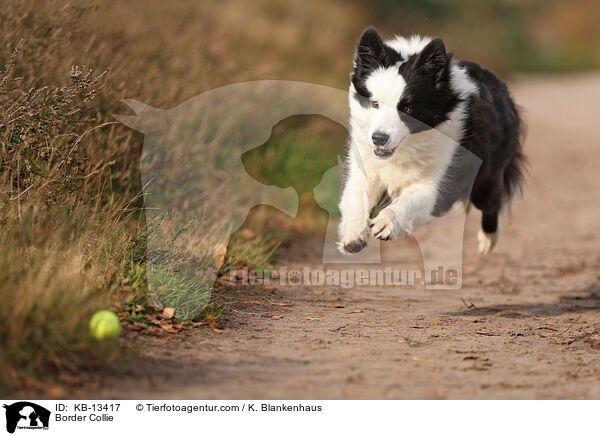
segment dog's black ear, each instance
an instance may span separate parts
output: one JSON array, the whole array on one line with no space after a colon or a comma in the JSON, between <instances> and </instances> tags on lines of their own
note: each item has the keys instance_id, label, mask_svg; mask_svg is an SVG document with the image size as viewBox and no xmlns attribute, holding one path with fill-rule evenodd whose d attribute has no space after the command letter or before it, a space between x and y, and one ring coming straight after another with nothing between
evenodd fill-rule
<instances>
[{"instance_id":1,"label":"dog's black ear","mask_svg":"<svg viewBox=\"0 0 600 436\"><path fill-rule=\"evenodd\" d=\"M365 70L372 70L381 64L380 60L384 54L384 46L383 41L374 27L369 26L363 33L357 46L355 61L355 66Z\"/></svg>"},{"instance_id":2,"label":"dog's black ear","mask_svg":"<svg viewBox=\"0 0 600 436\"><path fill-rule=\"evenodd\" d=\"M441 78L447 70L451 56L446 50L444 43L441 38L436 38L427 44L423 49L416 63L416 67L436 76L436 78Z\"/></svg>"},{"instance_id":3,"label":"dog's black ear","mask_svg":"<svg viewBox=\"0 0 600 436\"><path fill-rule=\"evenodd\" d=\"M351 79L358 93L364 96L370 96L370 92L366 89L364 81L373 70L379 67L388 67L395 64L400 58L400 55L391 48L385 45L382 39L373 27L368 27L363 33L357 46L356 54L354 60L354 67L351 75Z\"/></svg>"}]
</instances>

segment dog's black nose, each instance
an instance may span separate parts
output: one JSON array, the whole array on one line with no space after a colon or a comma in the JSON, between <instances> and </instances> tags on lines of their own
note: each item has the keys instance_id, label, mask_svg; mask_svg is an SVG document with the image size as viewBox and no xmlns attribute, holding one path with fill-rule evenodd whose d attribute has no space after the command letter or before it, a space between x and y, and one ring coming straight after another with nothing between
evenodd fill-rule
<instances>
[{"instance_id":1,"label":"dog's black nose","mask_svg":"<svg viewBox=\"0 0 600 436\"><path fill-rule=\"evenodd\" d=\"M385 145L388 141L389 139L389 135L382 132L377 131L372 134L372 140L373 144L377 146L381 146Z\"/></svg>"}]
</instances>

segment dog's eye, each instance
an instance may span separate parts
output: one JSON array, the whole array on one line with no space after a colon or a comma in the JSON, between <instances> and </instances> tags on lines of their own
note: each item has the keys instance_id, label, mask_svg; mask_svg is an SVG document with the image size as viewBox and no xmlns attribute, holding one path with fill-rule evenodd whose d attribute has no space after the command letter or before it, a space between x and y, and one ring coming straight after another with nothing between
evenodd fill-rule
<instances>
[{"instance_id":1,"label":"dog's eye","mask_svg":"<svg viewBox=\"0 0 600 436\"><path fill-rule=\"evenodd\" d=\"M408 115L412 114L414 110L413 109L412 107L408 105L404 105L401 109L402 111L403 112Z\"/></svg>"},{"instance_id":2,"label":"dog's eye","mask_svg":"<svg viewBox=\"0 0 600 436\"><path fill-rule=\"evenodd\" d=\"M376 101L372 101L372 107L376 109L380 108L379 107L379 103Z\"/></svg>"}]
</instances>

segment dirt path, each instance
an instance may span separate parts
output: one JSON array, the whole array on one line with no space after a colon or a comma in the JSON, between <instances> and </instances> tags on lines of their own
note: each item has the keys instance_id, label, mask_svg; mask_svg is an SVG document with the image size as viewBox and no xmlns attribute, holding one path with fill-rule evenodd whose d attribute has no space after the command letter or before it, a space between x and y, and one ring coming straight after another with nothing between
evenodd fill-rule
<instances>
[{"instance_id":1,"label":"dirt path","mask_svg":"<svg viewBox=\"0 0 600 436\"><path fill-rule=\"evenodd\" d=\"M151 339L140 339L152 363L139 374L107 380L95 396L128 398L153 397L181 399L302 398L306 399L479 398L600 398L600 179L598 169L600 150L597 115L600 111L600 76L525 79L513 86L513 93L524 110L529 132L526 149L531 164L524 200L517 203L494 254L482 260L476 254L477 213L469 216L465 240L465 274L461 291L429 291L417 288L339 289L324 287L301 287L283 290L255 289L230 296L236 302L223 333L202 333L159 346ZM414 243L387 244L384 258L419 256Z\"/></svg>"}]
</instances>

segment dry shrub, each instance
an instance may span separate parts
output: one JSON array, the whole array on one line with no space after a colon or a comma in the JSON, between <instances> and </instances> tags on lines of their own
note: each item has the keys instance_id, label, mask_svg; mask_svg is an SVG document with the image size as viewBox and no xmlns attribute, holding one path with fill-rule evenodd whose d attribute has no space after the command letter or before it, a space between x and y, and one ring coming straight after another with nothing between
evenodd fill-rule
<instances>
[{"instance_id":1,"label":"dry shrub","mask_svg":"<svg viewBox=\"0 0 600 436\"><path fill-rule=\"evenodd\" d=\"M0 73L0 225L0 390L15 389L17 379L52 379L58 370L76 371L112 360L120 347L103 347L92 340L86 327L90 315L96 309L118 303L111 299L131 277L145 277L145 229L139 196L142 135L114 122L112 114L128 111L118 102L123 98L136 98L166 109L211 88L242 80L279 78L320 82L345 87L355 38L361 26L359 8L339 1L313 2L290 0L284 8L277 0L194 1L164 2L155 0L68 2L57 0L7 0L0 11L0 66L4 67ZM167 291L176 280L168 274L181 266L182 259L212 261L205 253L196 253L200 248L214 247L214 227L199 222L192 238L161 252L168 264L157 278L165 280ZM272 254L272 246L254 240L237 242L227 262L245 262L260 268ZM207 289L203 277L183 277L204 302ZM170 294L168 298L188 298L184 295ZM225 189L221 197L233 194Z\"/></svg>"},{"instance_id":2,"label":"dry shrub","mask_svg":"<svg viewBox=\"0 0 600 436\"><path fill-rule=\"evenodd\" d=\"M86 133L79 135L74 132L89 123L79 117L97 93L103 74L95 76L85 67L73 67L70 72L69 83L59 87L23 88L22 79L12 77L12 68L18 55L18 47L9 60L4 74L0 79L0 103L2 110L0 117L0 134L2 138L0 162L2 166L3 183L9 190L3 193L8 196L8 201L19 201L27 192L35 192L48 204L60 204L74 191L80 188L84 179L91 176L89 160L77 149Z\"/></svg>"},{"instance_id":3,"label":"dry shrub","mask_svg":"<svg viewBox=\"0 0 600 436\"><path fill-rule=\"evenodd\" d=\"M133 252L135 232L123 212L127 195L116 196L111 186L113 178L109 170L112 161L89 153L92 134L100 125L93 111L93 99L101 88L105 74L96 75L84 66L72 67L64 79L55 81L51 70L57 63L56 49L70 22L80 17L80 10L65 8L45 21L41 14L52 10L37 7L31 2L14 2L14 8L3 8L2 20L12 19L11 26L3 26L1 43L4 49L12 38L26 37L15 41L10 50L3 52L4 67L0 79L0 290L0 392L26 386L37 380L52 380L59 370L74 371L98 366L114 360L121 350L119 346L97 343L90 334L87 325L90 315L100 308L109 306L110 287L120 276ZM47 20L65 20L59 25Z\"/></svg>"}]
</instances>

